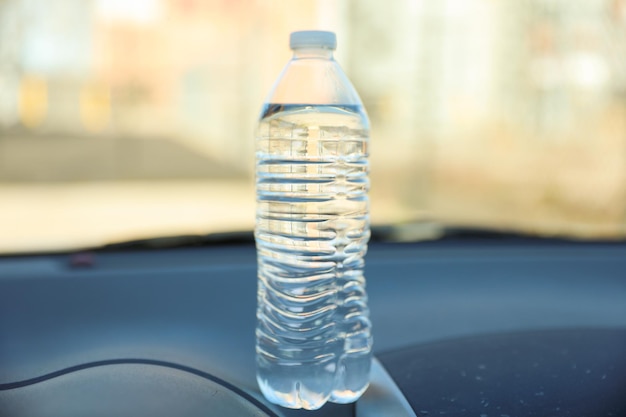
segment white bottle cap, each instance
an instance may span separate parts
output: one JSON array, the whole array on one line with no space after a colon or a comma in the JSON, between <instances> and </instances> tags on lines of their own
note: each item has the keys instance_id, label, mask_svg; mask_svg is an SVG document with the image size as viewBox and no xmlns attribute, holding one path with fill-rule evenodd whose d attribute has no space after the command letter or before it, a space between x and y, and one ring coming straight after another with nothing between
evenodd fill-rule
<instances>
[{"instance_id":1,"label":"white bottle cap","mask_svg":"<svg viewBox=\"0 0 626 417\"><path fill-rule=\"evenodd\" d=\"M326 31L311 30L309 31L300 31L292 32L290 36L290 48L293 49L311 47L319 47L331 49L336 49L336 36L334 32Z\"/></svg>"}]
</instances>

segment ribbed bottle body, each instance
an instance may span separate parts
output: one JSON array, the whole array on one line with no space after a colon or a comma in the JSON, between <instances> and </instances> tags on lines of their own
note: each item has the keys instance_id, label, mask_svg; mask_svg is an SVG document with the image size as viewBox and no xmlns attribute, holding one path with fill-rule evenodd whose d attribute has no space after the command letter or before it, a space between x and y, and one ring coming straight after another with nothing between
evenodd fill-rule
<instances>
[{"instance_id":1,"label":"ribbed bottle body","mask_svg":"<svg viewBox=\"0 0 626 417\"><path fill-rule=\"evenodd\" d=\"M258 256L258 275L257 378L264 395L273 402L291 408L317 409L329 400L341 403L355 401L368 386L372 342L363 270L369 237L368 162L369 123L360 105L338 105L270 104L265 107L258 127L256 145L256 174L257 208L255 236Z\"/></svg>"}]
</instances>

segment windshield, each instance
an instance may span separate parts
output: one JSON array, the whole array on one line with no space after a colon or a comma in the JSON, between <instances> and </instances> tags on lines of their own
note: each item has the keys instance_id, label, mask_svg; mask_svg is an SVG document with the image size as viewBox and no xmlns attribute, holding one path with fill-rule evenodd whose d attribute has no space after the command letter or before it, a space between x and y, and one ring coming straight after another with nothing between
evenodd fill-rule
<instances>
[{"instance_id":1,"label":"windshield","mask_svg":"<svg viewBox=\"0 0 626 417\"><path fill-rule=\"evenodd\" d=\"M626 227L626 0L532 0L359 1L77 0L0 0L0 253L73 249L149 237L251 230L254 225L254 132L265 96L290 56L288 41L290 31L315 28L336 31L338 42L336 57L359 92L371 120L371 219L374 226L420 222L582 239L623 238Z\"/></svg>"}]
</instances>

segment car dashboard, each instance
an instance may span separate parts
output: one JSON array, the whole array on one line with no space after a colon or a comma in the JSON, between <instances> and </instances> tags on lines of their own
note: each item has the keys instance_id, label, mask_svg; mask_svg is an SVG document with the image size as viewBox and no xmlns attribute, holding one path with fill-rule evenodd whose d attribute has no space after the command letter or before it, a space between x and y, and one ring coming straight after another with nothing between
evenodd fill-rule
<instances>
[{"instance_id":1,"label":"car dashboard","mask_svg":"<svg viewBox=\"0 0 626 417\"><path fill-rule=\"evenodd\" d=\"M373 326L375 358L370 388L355 405L328 405L316 411L288 410L269 404L258 391L255 376L256 255L253 242L201 247L92 251L43 255L0 257L0 416L211 416L456 416L626 416L626 244L504 237L500 238L452 238L416 243L372 242L366 260L366 280Z\"/></svg>"}]
</instances>

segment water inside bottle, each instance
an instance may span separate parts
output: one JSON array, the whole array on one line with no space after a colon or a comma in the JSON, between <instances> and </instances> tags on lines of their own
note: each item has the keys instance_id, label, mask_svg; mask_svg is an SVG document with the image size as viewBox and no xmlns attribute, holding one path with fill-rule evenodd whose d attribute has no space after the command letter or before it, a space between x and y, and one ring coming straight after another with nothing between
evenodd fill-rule
<instances>
[{"instance_id":1,"label":"water inside bottle","mask_svg":"<svg viewBox=\"0 0 626 417\"><path fill-rule=\"evenodd\" d=\"M344 403L356 400L368 386L372 343L363 272L363 260L369 239L368 188L368 120L361 106L268 104L264 109L257 133L257 220L255 233L259 266L257 349L257 376L264 395L273 402L291 408L317 409L329 400Z\"/></svg>"}]
</instances>

